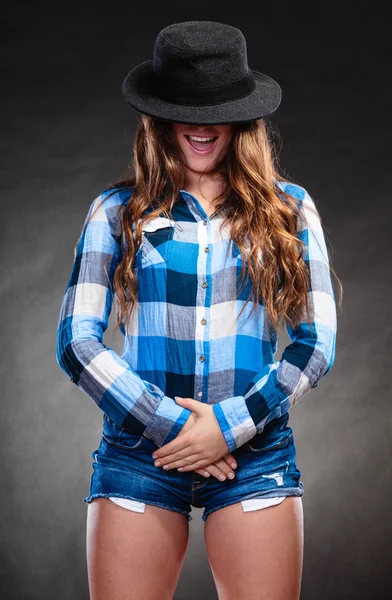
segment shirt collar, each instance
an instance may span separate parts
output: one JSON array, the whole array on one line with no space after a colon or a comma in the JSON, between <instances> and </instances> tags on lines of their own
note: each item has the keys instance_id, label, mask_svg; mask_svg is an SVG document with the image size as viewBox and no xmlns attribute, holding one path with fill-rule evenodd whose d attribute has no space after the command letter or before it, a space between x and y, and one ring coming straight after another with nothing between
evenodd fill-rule
<instances>
[{"instance_id":1,"label":"shirt collar","mask_svg":"<svg viewBox=\"0 0 392 600\"><path fill-rule=\"evenodd\" d=\"M224 212L225 206L223 202L221 207L216 210L209 218L204 209L196 197L181 188L180 192L185 201L190 209L192 213L198 220L202 220L215 218L219 216Z\"/></svg>"}]
</instances>

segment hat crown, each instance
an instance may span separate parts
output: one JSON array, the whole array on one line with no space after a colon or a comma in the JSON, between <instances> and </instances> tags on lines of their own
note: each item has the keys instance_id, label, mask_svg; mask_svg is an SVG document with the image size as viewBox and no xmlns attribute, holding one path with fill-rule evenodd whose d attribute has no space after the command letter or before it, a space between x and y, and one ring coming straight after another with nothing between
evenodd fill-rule
<instances>
[{"instance_id":1,"label":"hat crown","mask_svg":"<svg viewBox=\"0 0 392 600\"><path fill-rule=\"evenodd\" d=\"M153 57L134 67L127 75L122 84L123 97L131 106L142 113L168 121L193 124L214 124L243 123L268 116L276 110L281 100L281 89L278 83L266 74L249 68L247 61L247 46L245 38L241 31L233 26L213 21L187 21L168 25L159 32L155 41Z\"/></svg>"},{"instance_id":2,"label":"hat crown","mask_svg":"<svg viewBox=\"0 0 392 600\"><path fill-rule=\"evenodd\" d=\"M201 89L235 82L249 76L249 70L247 62L247 51L245 38L240 30L232 26L212 21L189 21L182 23L175 23L161 30L156 39L153 58L153 70L156 76L175 86Z\"/></svg>"}]
</instances>

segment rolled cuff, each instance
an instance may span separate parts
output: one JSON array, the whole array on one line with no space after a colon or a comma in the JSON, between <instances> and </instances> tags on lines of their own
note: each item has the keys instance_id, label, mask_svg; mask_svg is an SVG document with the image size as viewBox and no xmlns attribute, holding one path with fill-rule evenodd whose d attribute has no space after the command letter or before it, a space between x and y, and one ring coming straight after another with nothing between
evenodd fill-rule
<instances>
[{"instance_id":1,"label":"rolled cuff","mask_svg":"<svg viewBox=\"0 0 392 600\"><path fill-rule=\"evenodd\" d=\"M245 400L243 396L236 396L221 401L213 405L212 408L227 444L230 452L238 448L251 439L256 433L256 426L248 410Z\"/></svg>"},{"instance_id":2,"label":"rolled cuff","mask_svg":"<svg viewBox=\"0 0 392 600\"><path fill-rule=\"evenodd\" d=\"M158 406L149 423L143 433L155 442L159 447L173 440L178 434L192 413L189 409L180 406L175 403L174 399L164 396Z\"/></svg>"}]
</instances>

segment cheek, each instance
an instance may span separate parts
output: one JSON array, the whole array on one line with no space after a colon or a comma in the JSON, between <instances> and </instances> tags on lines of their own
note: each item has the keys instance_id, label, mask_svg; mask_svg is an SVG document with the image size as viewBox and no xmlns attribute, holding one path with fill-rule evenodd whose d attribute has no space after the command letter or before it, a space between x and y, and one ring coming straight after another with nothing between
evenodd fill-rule
<instances>
[{"instance_id":1,"label":"cheek","mask_svg":"<svg viewBox=\"0 0 392 600\"><path fill-rule=\"evenodd\" d=\"M230 141L230 137L226 136L222 139L221 148L222 150L226 150L228 146Z\"/></svg>"},{"instance_id":2,"label":"cheek","mask_svg":"<svg viewBox=\"0 0 392 600\"><path fill-rule=\"evenodd\" d=\"M178 143L182 142L184 138L183 139L183 135L180 130L174 130L174 136L177 142Z\"/></svg>"}]
</instances>

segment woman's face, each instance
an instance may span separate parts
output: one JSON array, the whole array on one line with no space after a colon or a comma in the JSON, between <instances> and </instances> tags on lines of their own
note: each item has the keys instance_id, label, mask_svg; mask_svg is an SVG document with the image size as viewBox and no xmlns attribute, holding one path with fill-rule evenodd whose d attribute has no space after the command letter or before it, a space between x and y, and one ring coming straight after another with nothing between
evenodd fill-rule
<instances>
[{"instance_id":1,"label":"woman's face","mask_svg":"<svg viewBox=\"0 0 392 600\"><path fill-rule=\"evenodd\" d=\"M190 125L178 123L173 123L173 131L177 142L184 154L188 168L194 171L199 172L208 171L212 166L216 164L217 159L223 157L226 151L232 136L233 128L232 124L224 125ZM200 138L201 142L196 139L192 137ZM207 139L210 141L201 141Z\"/></svg>"}]
</instances>

